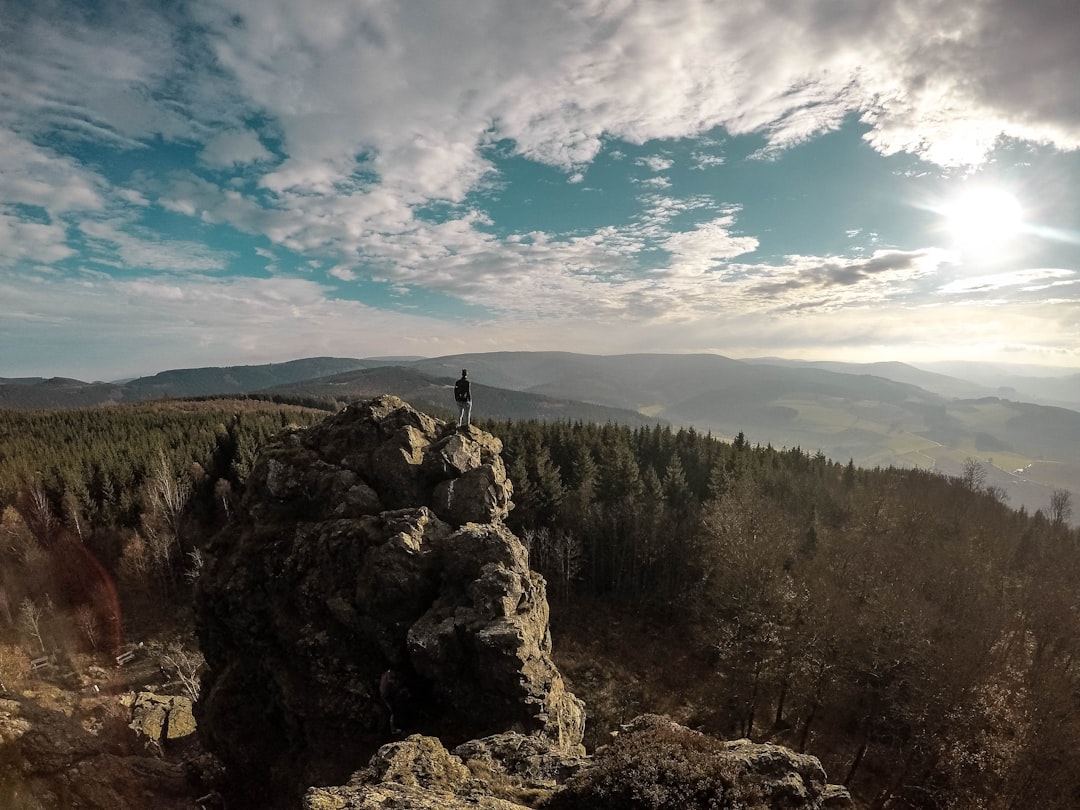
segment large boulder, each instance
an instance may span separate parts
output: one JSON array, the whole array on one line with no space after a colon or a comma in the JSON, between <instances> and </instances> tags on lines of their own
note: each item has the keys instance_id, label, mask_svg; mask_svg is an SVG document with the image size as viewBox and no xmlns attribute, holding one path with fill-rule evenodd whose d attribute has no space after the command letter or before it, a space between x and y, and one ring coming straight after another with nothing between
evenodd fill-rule
<instances>
[{"instance_id":1,"label":"large boulder","mask_svg":"<svg viewBox=\"0 0 1080 810\"><path fill-rule=\"evenodd\" d=\"M119 699L120 704L129 709L131 716L129 727L143 738L159 745L167 745L172 741L184 739L195 732L196 728L192 712L192 703L189 698L182 696L161 695L152 692L124 693Z\"/></svg>"},{"instance_id":2,"label":"large boulder","mask_svg":"<svg viewBox=\"0 0 1080 810\"><path fill-rule=\"evenodd\" d=\"M398 730L421 732L451 744L510 731L542 740L545 747L564 754L580 754L584 708L566 688L552 661L544 580L529 570L526 550L501 521L513 504L498 439L474 427L461 431L416 411L393 396L351 406L311 429L288 433L262 449L249 479L237 521L210 544L207 564L196 591L197 628L208 669L195 710L201 739L220 757L250 802L294 807L307 785L341 784Z\"/></svg>"},{"instance_id":3,"label":"large boulder","mask_svg":"<svg viewBox=\"0 0 1080 810\"><path fill-rule=\"evenodd\" d=\"M593 757L546 806L552 810L778 810L854 810L854 804L845 788L829 784L818 758L775 745L754 743L748 740L722 741L687 728L659 715L644 715L624 726L611 744L599 749Z\"/></svg>"},{"instance_id":4,"label":"large boulder","mask_svg":"<svg viewBox=\"0 0 1080 810\"><path fill-rule=\"evenodd\" d=\"M449 753L436 738L413 735L403 741L386 745L373 756L368 766L356 772L346 785L308 789L304 799L303 810L370 810L399 807L414 810L466 810L522 810L550 797L558 788L557 770L564 777L582 765L585 757L567 757L541 738L508 732L481 740L471 741Z\"/></svg>"}]
</instances>

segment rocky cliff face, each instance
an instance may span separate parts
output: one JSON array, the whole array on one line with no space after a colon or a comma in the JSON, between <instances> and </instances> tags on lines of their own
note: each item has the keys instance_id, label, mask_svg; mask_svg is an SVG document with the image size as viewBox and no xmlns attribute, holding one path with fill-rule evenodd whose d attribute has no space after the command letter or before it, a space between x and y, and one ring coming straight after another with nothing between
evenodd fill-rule
<instances>
[{"instance_id":1,"label":"rocky cliff face","mask_svg":"<svg viewBox=\"0 0 1080 810\"><path fill-rule=\"evenodd\" d=\"M195 712L202 740L226 765L235 788L229 806L323 809L432 808L670 810L698 807L809 810L851 807L846 791L828 785L818 760L774 746L720 742L653 716L634 721L615 742L588 758L581 745L585 712L552 663L545 582L529 569L526 550L502 522L512 504L498 439L474 428L461 432L416 411L392 396L348 407L315 428L288 434L263 450L249 479L240 519L214 542L196 594L197 632L209 668Z\"/></svg>"},{"instance_id":2,"label":"rocky cliff face","mask_svg":"<svg viewBox=\"0 0 1080 810\"><path fill-rule=\"evenodd\" d=\"M308 785L344 783L396 729L421 732L454 743L510 731L538 740L558 754L579 754L584 718L582 703L567 691L551 657L544 580L529 570L526 551L501 521L512 506L498 439L475 428L460 432L413 409L392 396L349 407L314 428L286 435L262 451L248 482L240 520L210 545L208 565L196 593L197 632L209 668L195 712L201 736L256 801L296 795Z\"/></svg>"}]
</instances>

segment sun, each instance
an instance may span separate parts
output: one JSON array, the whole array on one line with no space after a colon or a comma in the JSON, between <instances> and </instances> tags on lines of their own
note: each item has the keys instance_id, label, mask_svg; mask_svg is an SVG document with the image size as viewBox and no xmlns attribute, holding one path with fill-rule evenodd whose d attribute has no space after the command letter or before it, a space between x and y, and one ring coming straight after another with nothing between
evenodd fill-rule
<instances>
[{"instance_id":1,"label":"sun","mask_svg":"<svg viewBox=\"0 0 1080 810\"><path fill-rule=\"evenodd\" d=\"M980 188L965 191L946 206L944 213L947 221L947 229L958 246L965 249L975 250L1001 248L1019 234L1023 224L1023 210L1018 200L1010 192L996 188Z\"/></svg>"}]
</instances>

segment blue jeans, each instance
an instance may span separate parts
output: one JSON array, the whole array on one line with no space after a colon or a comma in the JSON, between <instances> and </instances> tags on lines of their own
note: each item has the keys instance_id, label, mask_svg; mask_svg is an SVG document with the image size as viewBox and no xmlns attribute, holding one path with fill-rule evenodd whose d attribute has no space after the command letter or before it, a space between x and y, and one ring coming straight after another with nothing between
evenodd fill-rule
<instances>
[{"instance_id":1,"label":"blue jeans","mask_svg":"<svg viewBox=\"0 0 1080 810\"><path fill-rule=\"evenodd\" d=\"M467 426L469 425L471 416L471 400L464 401L459 401L458 404L459 413L457 425L458 427Z\"/></svg>"}]
</instances>

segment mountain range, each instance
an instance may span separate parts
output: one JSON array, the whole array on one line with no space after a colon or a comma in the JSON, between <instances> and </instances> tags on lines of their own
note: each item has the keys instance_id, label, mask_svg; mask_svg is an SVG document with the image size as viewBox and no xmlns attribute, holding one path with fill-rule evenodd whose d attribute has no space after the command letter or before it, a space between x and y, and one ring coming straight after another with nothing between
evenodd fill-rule
<instances>
[{"instance_id":1,"label":"mountain range","mask_svg":"<svg viewBox=\"0 0 1080 810\"><path fill-rule=\"evenodd\" d=\"M452 383L466 367L473 382L475 418L537 419L690 426L728 439L741 431L751 443L803 449L862 466L918 466L958 475L968 458L978 460L986 472L986 483L1003 489L1013 507L1046 508L1054 488L1080 493L1080 374L1065 370L1040 376L1026 369L977 365L920 368L902 363L849 364L764 358L736 360L713 354L643 354L604 356L557 352L494 352L427 358L310 358L275 364L173 370L122 382L87 382L57 378L0 378L0 408L84 407L165 398L245 394L314 397L344 402L391 392L419 407L448 416L453 407Z\"/></svg>"}]
</instances>

